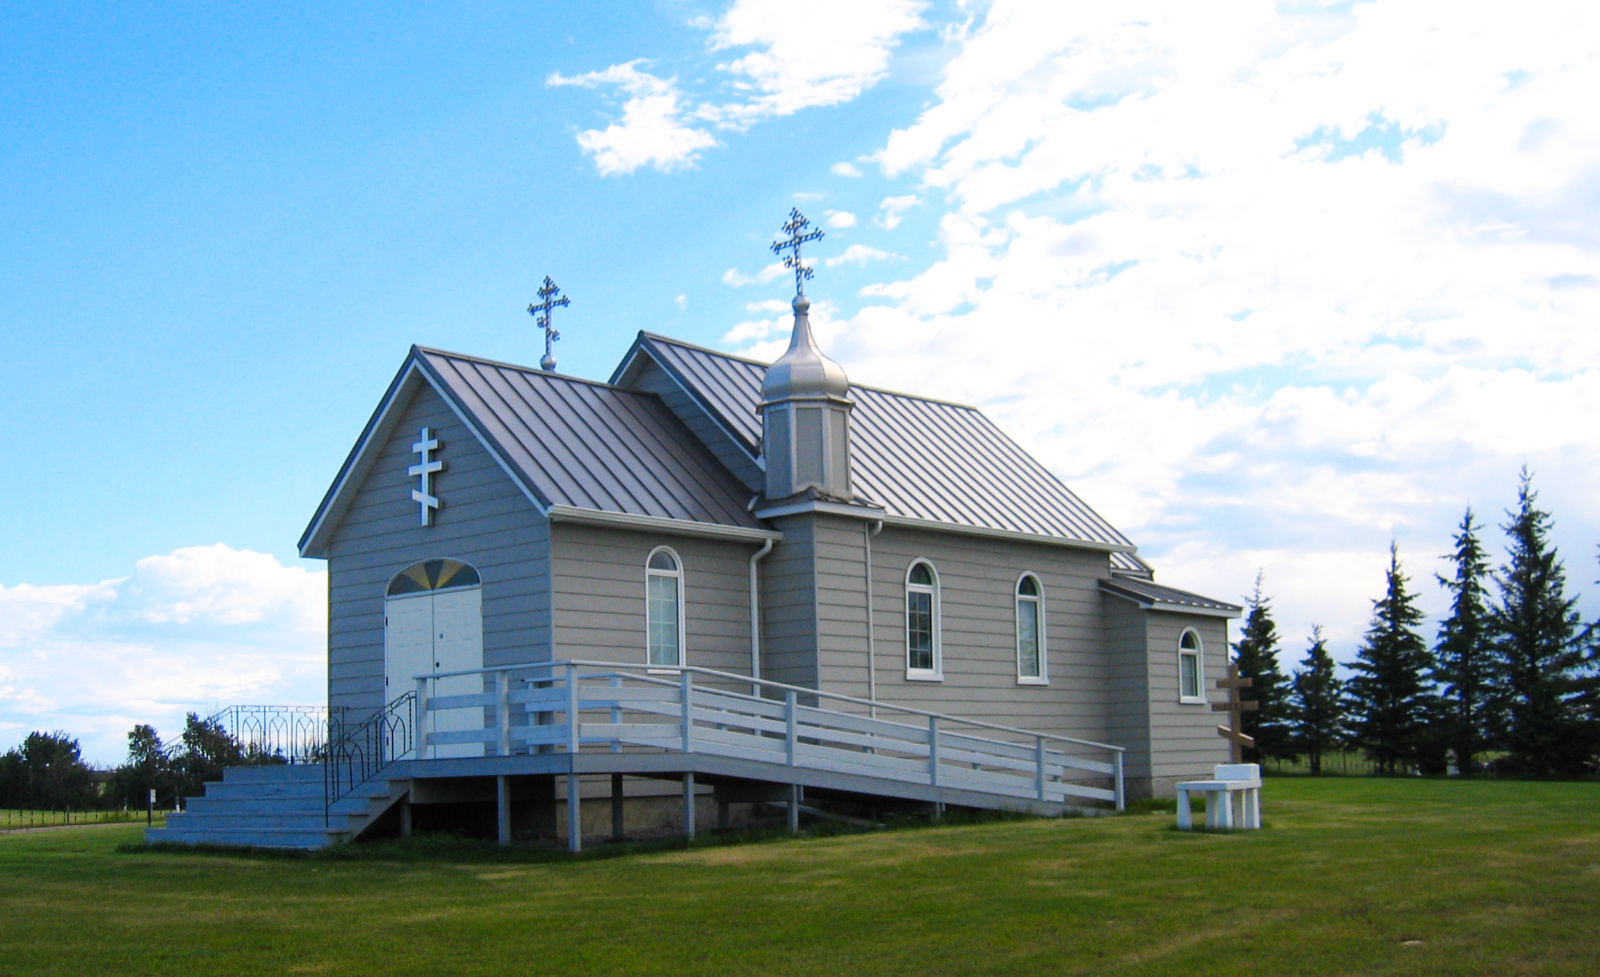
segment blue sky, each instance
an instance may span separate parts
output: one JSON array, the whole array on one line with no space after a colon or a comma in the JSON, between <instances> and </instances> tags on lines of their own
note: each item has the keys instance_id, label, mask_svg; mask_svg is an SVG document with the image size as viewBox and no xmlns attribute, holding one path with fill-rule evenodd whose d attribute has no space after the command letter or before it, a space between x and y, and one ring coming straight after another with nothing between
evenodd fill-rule
<instances>
[{"instance_id":1,"label":"blue sky","mask_svg":"<svg viewBox=\"0 0 1600 977\"><path fill-rule=\"evenodd\" d=\"M828 228L811 292L823 340L857 380L981 405L1142 546L1166 582L1233 599L1264 569L1294 661L1313 622L1325 625L1342 657L1352 654L1394 537L1423 592L1465 504L1498 522L1523 462L1534 468L1577 590L1596 592L1600 307L1600 125L1586 107L1600 80L1595 37L1564 4L1501 14L1422 4L1238 5L1221 14L1162 4L839 2L723 3L0 7L0 336L8 466L0 554L0 748L35 726L72 729L100 761L116 761L127 726L235 701L313 701L320 693L320 564L295 559L294 541L411 342L533 364L543 345L524 309L547 274L573 298L558 314L560 370L604 379L640 328L767 357L783 342L788 286L765 247L792 205Z\"/></svg>"}]
</instances>

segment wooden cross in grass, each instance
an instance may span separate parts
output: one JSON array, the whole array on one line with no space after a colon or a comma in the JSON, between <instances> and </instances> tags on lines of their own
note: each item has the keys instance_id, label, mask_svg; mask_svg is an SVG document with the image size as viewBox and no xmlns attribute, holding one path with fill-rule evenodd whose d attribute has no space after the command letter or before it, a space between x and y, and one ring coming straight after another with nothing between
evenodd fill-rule
<instances>
[{"instance_id":1,"label":"wooden cross in grass","mask_svg":"<svg viewBox=\"0 0 1600 977\"><path fill-rule=\"evenodd\" d=\"M1237 663L1229 663L1227 667L1227 677L1217 681L1217 688L1227 690L1228 698L1227 702L1212 702L1211 706L1212 712L1230 712L1230 726L1217 726L1217 734L1230 741L1231 762L1237 764L1242 762L1242 747L1255 747L1255 740L1242 732L1242 712L1259 710L1259 702L1241 699L1240 689L1253 687L1252 678L1240 678Z\"/></svg>"}]
</instances>

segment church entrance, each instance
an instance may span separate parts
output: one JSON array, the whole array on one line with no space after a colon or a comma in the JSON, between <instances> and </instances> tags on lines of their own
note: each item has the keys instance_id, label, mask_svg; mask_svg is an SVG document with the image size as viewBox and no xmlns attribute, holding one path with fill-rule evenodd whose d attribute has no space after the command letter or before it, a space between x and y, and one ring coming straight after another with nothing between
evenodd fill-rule
<instances>
[{"instance_id":1,"label":"church entrance","mask_svg":"<svg viewBox=\"0 0 1600 977\"><path fill-rule=\"evenodd\" d=\"M389 584L385 604L385 699L390 702L415 688L415 677L483 668L481 581L475 568L456 560L437 559L417 563L398 574ZM483 728L483 708L451 710L435 718L438 725L423 725L419 732ZM430 695L441 696L482 693L481 675L447 676L432 681ZM483 744L459 744L427 747L426 758L483 756Z\"/></svg>"}]
</instances>

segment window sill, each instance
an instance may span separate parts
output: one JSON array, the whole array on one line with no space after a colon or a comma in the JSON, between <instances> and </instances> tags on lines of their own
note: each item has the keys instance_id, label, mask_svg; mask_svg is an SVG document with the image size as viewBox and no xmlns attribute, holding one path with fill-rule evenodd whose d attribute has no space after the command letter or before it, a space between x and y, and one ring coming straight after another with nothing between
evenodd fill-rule
<instances>
[{"instance_id":1,"label":"window sill","mask_svg":"<svg viewBox=\"0 0 1600 977\"><path fill-rule=\"evenodd\" d=\"M648 675L678 675L685 666L675 666L653 665L647 667L646 671Z\"/></svg>"},{"instance_id":2,"label":"window sill","mask_svg":"<svg viewBox=\"0 0 1600 977\"><path fill-rule=\"evenodd\" d=\"M1049 682L1047 678L1043 677L1018 677L1016 681L1016 685L1029 686L1048 686Z\"/></svg>"},{"instance_id":3,"label":"window sill","mask_svg":"<svg viewBox=\"0 0 1600 977\"><path fill-rule=\"evenodd\" d=\"M1180 696L1179 704L1186 705L1207 705L1209 700L1203 697L1188 697Z\"/></svg>"},{"instance_id":4,"label":"window sill","mask_svg":"<svg viewBox=\"0 0 1600 977\"><path fill-rule=\"evenodd\" d=\"M914 671L908 670L905 674L905 679L909 681L932 682L942 682L943 678L942 673L931 671Z\"/></svg>"}]
</instances>

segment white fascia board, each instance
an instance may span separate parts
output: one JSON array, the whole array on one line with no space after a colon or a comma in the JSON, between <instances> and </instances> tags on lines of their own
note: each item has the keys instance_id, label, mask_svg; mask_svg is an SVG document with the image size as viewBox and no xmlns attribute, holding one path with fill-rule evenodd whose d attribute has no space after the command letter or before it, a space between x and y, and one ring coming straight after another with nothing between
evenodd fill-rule
<instances>
[{"instance_id":1,"label":"white fascia board","mask_svg":"<svg viewBox=\"0 0 1600 977\"><path fill-rule=\"evenodd\" d=\"M553 522L566 522L614 528L623 528L697 537L730 539L748 542L781 541L784 535L777 531L690 521L662 517L586 509L563 505L552 505L545 514Z\"/></svg>"},{"instance_id":2,"label":"white fascia board","mask_svg":"<svg viewBox=\"0 0 1600 977\"><path fill-rule=\"evenodd\" d=\"M1137 548L1130 545L1078 540L1019 531L1005 530L888 514L882 507L865 507L815 500L757 509L753 513L759 518L768 519L804 513L821 513L882 522L886 525L930 531L1021 541L1099 552L1114 552L1137 553Z\"/></svg>"},{"instance_id":3,"label":"white fascia board","mask_svg":"<svg viewBox=\"0 0 1600 977\"><path fill-rule=\"evenodd\" d=\"M992 538L998 538L1100 552L1113 552L1136 553L1137 547L1127 544L1105 543L1018 531L997 529L893 515L880 516L861 516L865 518L882 518L886 525Z\"/></svg>"},{"instance_id":4,"label":"white fascia board","mask_svg":"<svg viewBox=\"0 0 1600 977\"><path fill-rule=\"evenodd\" d=\"M1239 619L1242 610L1228 610L1220 608L1208 608L1160 601L1144 604L1150 610L1161 612L1186 614L1231 619Z\"/></svg>"},{"instance_id":5,"label":"white fascia board","mask_svg":"<svg viewBox=\"0 0 1600 977\"><path fill-rule=\"evenodd\" d=\"M414 354L376 413L323 506L317 513L300 549L302 558L326 558L326 548L329 536L378 458L382 448L421 384L427 383L468 429L541 515L548 515L544 505L444 387L421 364Z\"/></svg>"}]
</instances>

